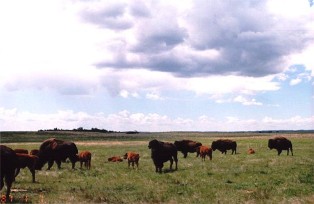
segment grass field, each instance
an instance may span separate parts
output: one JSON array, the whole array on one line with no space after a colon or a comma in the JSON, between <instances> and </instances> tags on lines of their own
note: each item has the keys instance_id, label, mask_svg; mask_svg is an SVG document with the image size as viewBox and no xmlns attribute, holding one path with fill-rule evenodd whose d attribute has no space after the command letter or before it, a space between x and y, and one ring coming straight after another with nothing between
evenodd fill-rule
<instances>
[{"instance_id":1,"label":"grass field","mask_svg":"<svg viewBox=\"0 0 314 204\"><path fill-rule=\"evenodd\" d=\"M287 156L285 150L280 157L275 150L270 151L267 147L267 140L275 134L260 134L252 135L239 133L235 134L207 133L152 133L133 135L122 135L114 134L109 136L99 135L72 135L67 137L62 133L50 133L49 135L39 136L35 133L22 133L16 136L1 134L2 143L12 148L24 148L29 149L38 148L42 140L51 136L73 141L77 144L79 151L88 150L93 153L91 170L79 169L79 162L72 171L70 163L62 163L62 169L58 170L55 163L50 171L45 170L37 171L36 176L37 183L31 183L31 173L26 169L22 169L13 186L13 194L15 201L20 201L26 194L29 202L38 203L314 203L314 134L290 134L284 135L292 141L294 149L294 156ZM178 171L169 172L169 162L165 163L164 173L160 174L156 173L147 144L153 138L171 142L180 139L190 139L202 142L205 145L209 145L214 139L231 137L238 142L238 155L227 154L223 155L216 150L213 154L213 160L202 162L200 158L195 158L195 154L190 154L185 160L180 152L179 155ZM135 151L141 154L139 170L128 169L126 161L119 163L107 163L107 157L123 154L128 151ZM250 156L246 152L248 148L256 149L256 154ZM5 193L3 188L1 194Z\"/></svg>"}]
</instances>

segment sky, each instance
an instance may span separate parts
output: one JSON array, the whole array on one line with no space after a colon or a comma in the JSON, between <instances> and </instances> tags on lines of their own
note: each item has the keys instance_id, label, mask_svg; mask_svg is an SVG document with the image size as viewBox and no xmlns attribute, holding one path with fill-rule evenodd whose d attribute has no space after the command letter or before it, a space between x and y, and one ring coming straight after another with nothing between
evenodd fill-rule
<instances>
[{"instance_id":1,"label":"sky","mask_svg":"<svg viewBox=\"0 0 314 204\"><path fill-rule=\"evenodd\" d=\"M28 131L44 129L72 129L82 127L86 129L95 128L119 131L247 131L270 130L305 130L314 129L314 8L312 0L229 0L225 1L215 0L89 0L30 0L26 1L2 0L0 4L0 131Z\"/></svg>"}]
</instances>

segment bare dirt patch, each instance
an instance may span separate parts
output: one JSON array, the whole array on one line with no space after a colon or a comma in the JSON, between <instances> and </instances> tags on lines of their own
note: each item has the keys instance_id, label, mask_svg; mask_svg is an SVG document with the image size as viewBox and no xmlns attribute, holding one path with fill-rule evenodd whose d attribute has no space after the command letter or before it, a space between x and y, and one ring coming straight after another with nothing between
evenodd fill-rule
<instances>
[{"instance_id":1,"label":"bare dirt patch","mask_svg":"<svg viewBox=\"0 0 314 204\"><path fill-rule=\"evenodd\" d=\"M75 144L82 146L93 146L97 145L104 146L131 146L144 145L149 143L145 141L92 141L88 142L84 141L80 142L79 140L79 142L75 142Z\"/></svg>"}]
</instances>

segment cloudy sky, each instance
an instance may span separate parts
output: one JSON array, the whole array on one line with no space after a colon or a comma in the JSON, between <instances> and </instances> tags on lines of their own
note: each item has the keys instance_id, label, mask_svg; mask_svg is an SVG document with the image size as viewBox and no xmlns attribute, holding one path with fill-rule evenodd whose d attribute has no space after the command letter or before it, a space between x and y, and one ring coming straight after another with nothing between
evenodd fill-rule
<instances>
[{"instance_id":1,"label":"cloudy sky","mask_svg":"<svg viewBox=\"0 0 314 204\"><path fill-rule=\"evenodd\" d=\"M129 130L148 131L238 131L292 129L314 129L314 6L311 0L226 0L179 0L175 1L163 0L103 0L68 0L53 0L49 1L33 0L24 1L2 0L0 4L0 130L33 130L58 128L69 129L81 127L89 129L95 127L102 129L121 131Z\"/></svg>"}]
</instances>

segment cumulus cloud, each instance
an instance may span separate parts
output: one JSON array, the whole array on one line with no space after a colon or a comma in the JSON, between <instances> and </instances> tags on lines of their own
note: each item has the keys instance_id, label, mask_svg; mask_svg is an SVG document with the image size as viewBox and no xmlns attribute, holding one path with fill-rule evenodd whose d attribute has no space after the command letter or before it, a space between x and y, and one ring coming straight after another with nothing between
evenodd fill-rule
<instances>
[{"instance_id":1,"label":"cumulus cloud","mask_svg":"<svg viewBox=\"0 0 314 204\"><path fill-rule=\"evenodd\" d=\"M312 30L309 26L310 16L298 14L295 18L274 13L269 9L267 1L252 2L225 1L213 3L209 1L190 2L192 7L186 10L176 9L169 3L151 3L143 8L145 14L148 6L151 10L149 17L137 19L132 28L134 32L129 36L124 38L126 44L123 53L119 53L113 61L104 60L95 64L100 68L112 67L119 68L133 68L138 67L171 73L181 77L190 77L204 75L224 75L222 74L260 77L278 73L284 70L288 65L289 56L298 53L307 48L308 44L313 41ZM209 57L199 54L204 51L216 51L215 57ZM134 56L127 60L126 56ZM140 13L141 7L136 11ZM156 7L161 10L156 11Z\"/></svg>"}]
</instances>

